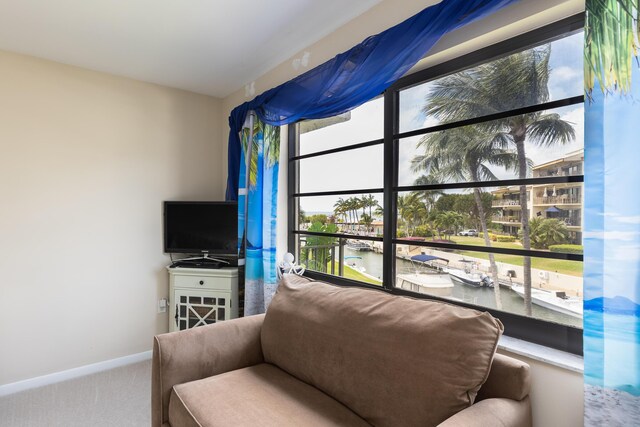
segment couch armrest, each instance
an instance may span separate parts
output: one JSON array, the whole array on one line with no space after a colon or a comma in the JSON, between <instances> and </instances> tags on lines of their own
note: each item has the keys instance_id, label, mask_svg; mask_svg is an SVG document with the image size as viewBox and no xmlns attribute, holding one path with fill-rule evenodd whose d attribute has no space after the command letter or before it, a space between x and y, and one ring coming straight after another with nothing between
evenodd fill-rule
<instances>
[{"instance_id":1,"label":"couch armrest","mask_svg":"<svg viewBox=\"0 0 640 427\"><path fill-rule=\"evenodd\" d=\"M517 400L521 400L528 396L530 391L530 366L524 362L508 356L496 353L494 357L489 375L487 379L480 389L475 402L490 398L503 398Z\"/></svg>"},{"instance_id":2,"label":"couch armrest","mask_svg":"<svg viewBox=\"0 0 640 427\"><path fill-rule=\"evenodd\" d=\"M178 332L164 334L154 337L152 368L152 427L159 427L168 422L168 408L171 391L174 385L205 378L214 375L262 363L263 359L260 337L264 315L256 315L222 322Z\"/></svg>"},{"instance_id":3,"label":"couch armrest","mask_svg":"<svg viewBox=\"0 0 640 427\"><path fill-rule=\"evenodd\" d=\"M528 396L522 400L518 401L510 399L500 398L494 398L483 400L459 412L441 423L438 427L494 427L498 426L505 427L531 427L532 423L530 402Z\"/></svg>"}]
</instances>

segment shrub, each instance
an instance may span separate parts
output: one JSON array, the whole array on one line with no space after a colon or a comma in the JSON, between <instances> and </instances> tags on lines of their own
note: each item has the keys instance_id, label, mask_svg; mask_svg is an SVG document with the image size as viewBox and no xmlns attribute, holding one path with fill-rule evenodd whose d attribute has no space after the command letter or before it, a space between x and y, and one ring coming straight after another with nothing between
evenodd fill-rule
<instances>
[{"instance_id":1,"label":"shrub","mask_svg":"<svg viewBox=\"0 0 640 427\"><path fill-rule=\"evenodd\" d=\"M546 249L550 246L567 244L568 240L569 234L566 224L557 218L541 218L537 217L530 220L530 239L532 247L538 249ZM519 234L522 238L522 229Z\"/></svg>"},{"instance_id":2,"label":"shrub","mask_svg":"<svg viewBox=\"0 0 640 427\"><path fill-rule=\"evenodd\" d=\"M397 233L397 237L399 238L406 237L406 232L403 230L398 230Z\"/></svg>"},{"instance_id":3,"label":"shrub","mask_svg":"<svg viewBox=\"0 0 640 427\"><path fill-rule=\"evenodd\" d=\"M581 245L567 244L561 244L559 245L553 245L549 246L549 250L552 252L557 252L573 254L583 254L583 246Z\"/></svg>"},{"instance_id":4,"label":"shrub","mask_svg":"<svg viewBox=\"0 0 640 427\"><path fill-rule=\"evenodd\" d=\"M513 242L517 241L515 236L502 234L488 233L489 239L494 242ZM479 237L483 237L483 233L479 233Z\"/></svg>"},{"instance_id":5,"label":"shrub","mask_svg":"<svg viewBox=\"0 0 640 427\"><path fill-rule=\"evenodd\" d=\"M328 222L328 218L327 215L323 214L318 214L308 217L309 221L309 222L313 223L318 222L322 224L326 224Z\"/></svg>"},{"instance_id":6,"label":"shrub","mask_svg":"<svg viewBox=\"0 0 640 427\"><path fill-rule=\"evenodd\" d=\"M416 226L414 235L416 236L425 237L432 237L433 233L429 227L424 225Z\"/></svg>"}]
</instances>

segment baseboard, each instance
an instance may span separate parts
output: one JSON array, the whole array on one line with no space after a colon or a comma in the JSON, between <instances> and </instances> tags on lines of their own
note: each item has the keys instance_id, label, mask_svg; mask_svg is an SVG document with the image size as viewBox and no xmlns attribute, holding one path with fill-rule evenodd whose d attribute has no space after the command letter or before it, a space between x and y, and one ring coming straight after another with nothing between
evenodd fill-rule
<instances>
[{"instance_id":1,"label":"baseboard","mask_svg":"<svg viewBox=\"0 0 640 427\"><path fill-rule=\"evenodd\" d=\"M84 376L115 368L147 360L151 359L152 355L152 351L143 352L79 367L29 379L3 385L0 385L0 397L30 389L52 384Z\"/></svg>"}]
</instances>

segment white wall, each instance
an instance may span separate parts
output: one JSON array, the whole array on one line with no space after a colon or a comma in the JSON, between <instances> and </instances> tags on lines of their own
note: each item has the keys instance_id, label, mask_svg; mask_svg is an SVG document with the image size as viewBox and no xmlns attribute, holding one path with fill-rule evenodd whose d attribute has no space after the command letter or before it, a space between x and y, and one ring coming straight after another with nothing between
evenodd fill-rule
<instances>
[{"instance_id":1,"label":"white wall","mask_svg":"<svg viewBox=\"0 0 640 427\"><path fill-rule=\"evenodd\" d=\"M579 373L526 357L501 350L500 353L524 361L530 365L531 373L531 391L530 395L532 408L533 427L583 427L584 402L583 395L583 375Z\"/></svg>"},{"instance_id":2,"label":"white wall","mask_svg":"<svg viewBox=\"0 0 640 427\"><path fill-rule=\"evenodd\" d=\"M152 349L152 335L167 331L168 314L156 314L157 299L168 294L166 267L169 258L162 253L162 200L220 199L223 194L221 143L221 100L0 51L0 385Z\"/></svg>"},{"instance_id":3,"label":"white wall","mask_svg":"<svg viewBox=\"0 0 640 427\"><path fill-rule=\"evenodd\" d=\"M584 0L521 0L520 2L489 17L443 37L426 58L414 67L409 73L443 62L580 12L584 10ZM430 0L383 0L379 4L334 32L290 58L255 81L256 95L289 80L297 75L322 63L357 44L368 36L382 31L406 19L434 2ZM516 356L531 364L533 374L532 399L534 418L534 427L565 427L582 425L583 392L582 375L534 360ZM227 118L234 107L253 98L242 89L224 99L221 112L223 148L224 157L226 160L228 131ZM301 57L305 51L312 55L307 69L293 69L292 60ZM222 179L226 182L227 169L225 163L221 171Z\"/></svg>"}]
</instances>

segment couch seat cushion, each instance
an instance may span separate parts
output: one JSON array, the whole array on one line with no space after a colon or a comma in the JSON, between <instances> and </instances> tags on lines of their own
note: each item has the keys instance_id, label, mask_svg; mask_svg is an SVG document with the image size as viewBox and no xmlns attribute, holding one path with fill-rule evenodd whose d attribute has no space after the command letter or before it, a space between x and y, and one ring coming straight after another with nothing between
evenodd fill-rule
<instances>
[{"instance_id":1,"label":"couch seat cushion","mask_svg":"<svg viewBox=\"0 0 640 427\"><path fill-rule=\"evenodd\" d=\"M368 426L370 425L343 405L319 390L298 380L275 366L268 364L262 364L179 385L173 388L169 406L169 421L173 427L255 426Z\"/></svg>"},{"instance_id":2,"label":"couch seat cushion","mask_svg":"<svg viewBox=\"0 0 640 427\"><path fill-rule=\"evenodd\" d=\"M440 302L396 296L381 291L331 285L321 282L292 281L285 277L271 303L265 317L261 333L261 340L265 362L271 363L338 400L372 425L383 427L435 426L473 403L478 390L487 378L496 346L503 329L500 322L487 313Z\"/></svg>"}]
</instances>

